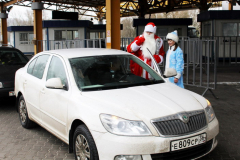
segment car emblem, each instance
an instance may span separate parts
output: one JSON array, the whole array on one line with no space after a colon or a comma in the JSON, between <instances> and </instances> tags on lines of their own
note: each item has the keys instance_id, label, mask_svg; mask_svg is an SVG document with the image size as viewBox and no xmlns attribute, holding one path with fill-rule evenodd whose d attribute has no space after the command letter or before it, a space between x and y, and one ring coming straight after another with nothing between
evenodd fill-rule
<instances>
[{"instance_id":1,"label":"car emblem","mask_svg":"<svg viewBox=\"0 0 240 160\"><path fill-rule=\"evenodd\" d=\"M182 122L187 123L188 123L189 119L189 116L185 113L181 114L180 113L179 117Z\"/></svg>"}]
</instances>

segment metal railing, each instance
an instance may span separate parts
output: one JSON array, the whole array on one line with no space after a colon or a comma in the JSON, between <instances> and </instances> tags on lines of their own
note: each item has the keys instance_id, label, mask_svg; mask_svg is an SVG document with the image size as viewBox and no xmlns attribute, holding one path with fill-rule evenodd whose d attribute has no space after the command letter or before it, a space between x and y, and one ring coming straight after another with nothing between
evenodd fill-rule
<instances>
[{"instance_id":1,"label":"metal railing","mask_svg":"<svg viewBox=\"0 0 240 160\"><path fill-rule=\"evenodd\" d=\"M63 40L59 41L55 40L48 40L50 41L45 40L39 41L38 39L37 43L39 46L40 44L43 51L50 50L64 49L75 48L105 48L106 44L105 43L105 39L79 39L77 40Z\"/></svg>"},{"instance_id":2,"label":"metal railing","mask_svg":"<svg viewBox=\"0 0 240 160\"><path fill-rule=\"evenodd\" d=\"M203 40L196 38L192 39L185 37L180 37L179 43L178 44L179 46L182 50L184 54L184 72L183 76L184 80L184 85L188 86L192 86L204 88L205 90L202 95L204 95L208 90L212 93L215 98L217 98L212 91L212 90L216 89L217 81L217 54L218 50L217 45L217 41L211 39L207 40ZM133 38L124 38L120 40L122 45L122 50L126 51L126 47L132 42ZM167 41L164 36L163 39L164 50L167 51L168 49L168 45ZM165 60L160 66L161 70L164 71L165 69Z\"/></svg>"},{"instance_id":3,"label":"metal railing","mask_svg":"<svg viewBox=\"0 0 240 160\"><path fill-rule=\"evenodd\" d=\"M217 65L236 65L234 66L240 65L240 37L238 36L216 36L212 37L201 37L201 40L216 40L216 45L217 61Z\"/></svg>"}]
</instances>

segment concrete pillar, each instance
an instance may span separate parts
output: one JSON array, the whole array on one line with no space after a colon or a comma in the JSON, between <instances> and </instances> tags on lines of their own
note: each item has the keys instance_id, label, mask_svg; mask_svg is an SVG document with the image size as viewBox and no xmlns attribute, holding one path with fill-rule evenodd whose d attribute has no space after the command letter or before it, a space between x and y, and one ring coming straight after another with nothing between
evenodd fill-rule
<instances>
[{"instance_id":1,"label":"concrete pillar","mask_svg":"<svg viewBox=\"0 0 240 160\"><path fill-rule=\"evenodd\" d=\"M43 4L40 2L36 0L33 1L35 2L32 2L32 7L31 7L33 11L34 23L34 36L33 40L34 48L34 54L36 54L42 51L42 47L43 41L42 43L43 38L42 31L42 14Z\"/></svg>"},{"instance_id":2,"label":"concrete pillar","mask_svg":"<svg viewBox=\"0 0 240 160\"><path fill-rule=\"evenodd\" d=\"M106 26L106 34L107 44L106 48L119 49L120 49L120 14L120 0L106 0L106 21L107 19Z\"/></svg>"},{"instance_id":3,"label":"concrete pillar","mask_svg":"<svg viewBox=\"0 0 240 160\"><path fill-rule=\"evenodd\" d=\"M2 40L1 38L2 42L2 45L6 45L6 46L8 45L7 30L7 22L8 14L7 16L6 11L3 10L3 3L0 3L1 13L0 12L1 24L1 32Z\"/></svg>"}]
</instances>

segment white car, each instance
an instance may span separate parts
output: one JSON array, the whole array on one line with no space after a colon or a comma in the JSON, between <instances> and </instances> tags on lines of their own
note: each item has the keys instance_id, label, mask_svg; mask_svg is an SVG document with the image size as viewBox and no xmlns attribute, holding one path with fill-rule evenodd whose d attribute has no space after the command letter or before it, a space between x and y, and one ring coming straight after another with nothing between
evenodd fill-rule
<instances>
[{"instance_id":1,"label":"white car","mask_svg":"<svg viewBox=\"0 0 240 160\"><path fill-rule=\"evenodd\" d=\"M219 132L219 124L212 107L209 101L197 94L177 86L167 81L158 73L135 56L120 50L102 49L67 49L63 50L55 50L42 52L34 56L25 66L16 72L15 81L15 93L18 100L18 108L21 124L24 128L32 128L36 122L69 145L69 152L74 152L76 160L147 160L196 159L205 155L212 151L217 145L216 137ZM139 65L150 74L151 79L145 79L131 73L130 63ZM169 74L165 76L174 76Z\"/></svg>"}]
</instances>

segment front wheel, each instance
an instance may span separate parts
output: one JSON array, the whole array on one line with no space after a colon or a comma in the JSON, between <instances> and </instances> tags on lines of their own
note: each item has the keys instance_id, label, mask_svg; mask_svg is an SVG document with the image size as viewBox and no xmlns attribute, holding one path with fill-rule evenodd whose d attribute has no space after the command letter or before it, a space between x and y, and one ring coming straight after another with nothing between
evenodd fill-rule
<instances>
[{"instance_id":1,"label":"front wheel","mask_svg":"<svg viewBox=\"0 0 240 160\"><path fill-rule=\"evenodd\" d=\"M73 146L75 157L76 160L99 160L98 155L97 149L94 141L92 136L90 132L85 125L79 125L76 129L74 133L73 142Z\"/></svg>"},{"instance_id":2,"label":"front wheel","mask_svg":"<svg viewBox=\"0 0 240 160\"><path fill-rule=\"evenodd\" d=\"M26 103L23 96L21 95L20 99L19 97L18 105L18 109L20 121L21 124L24 128L29 129L35 126L37 124L35 123L29 119L27 111Z\"/></svg>"}]
</instances>

